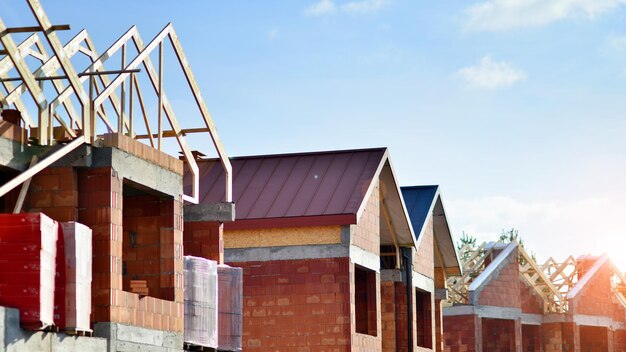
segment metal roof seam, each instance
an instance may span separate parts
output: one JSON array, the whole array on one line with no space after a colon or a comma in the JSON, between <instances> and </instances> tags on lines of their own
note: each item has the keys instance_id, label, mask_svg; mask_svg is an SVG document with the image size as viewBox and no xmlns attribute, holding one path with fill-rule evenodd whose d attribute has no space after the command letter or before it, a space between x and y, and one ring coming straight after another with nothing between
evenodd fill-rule
<instances>
[{"instance_id":1,"label":"metal roof seam","mask_svg":"<svg viewBox=\"0 0 626 352\"><path fill-rule=\"evenodd\" d=\"M356 153L350 153L350 157L348 161L345 164L345 166L342 172L341 176L333 189L332 194L329 200L324 208L323 212L326 213L332 201L335 196L336 192L345 176L348 166L353 159Z\"/></svg>"}]
</instances>

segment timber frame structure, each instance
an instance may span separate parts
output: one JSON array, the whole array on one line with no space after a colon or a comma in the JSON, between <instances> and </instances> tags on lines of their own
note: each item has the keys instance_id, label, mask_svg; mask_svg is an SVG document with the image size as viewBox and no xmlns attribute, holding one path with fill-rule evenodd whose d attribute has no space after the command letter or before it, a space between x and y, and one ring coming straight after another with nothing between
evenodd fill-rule
<instances>
[{"instance_id":1,"label":"timber frame structure","mask_svg":"<svg viewBox=\"0 0 626 352\"><path fill-rule=\"evenodd\" d=\"M519 245L515 242L508 244L497 242L486 242L477 246L469 244L463 245L459 251L460 259L463 269L463 275L447 278L448 292L448 300L444 303L448 306L460 304L468 304L469 294L473 286L477 286L483 272L489 270L489 266L501 252L512 246L517 246L518 253L519 272L524 281L544 302L544 314L553 313L564 313L568 311L568 300L577 293L577 285L586 273L581 271L579 261L587 259L586 257L581 257L577 260L571 255L561 262L556 261L552 256L541 265ZM621 302L626 307L626 279L623 273L613 266L611 281L611 288ZM607 261L608 257L604 255L597 261Z\"/></svg>"},{"instance_id":2,"label":"timber frame structure","mask_svg":"<svg viewBox=\"0 0 626 352\"><path fill-rule=\"evenodd\" d=\"M196 158L198 152L192 151L185 138L186 133L209 133L225 174L225 195L223 202L232 203L232 170L230 162L217 133L215 126L172 24L167 24L146 46L137 28L133 26L100 55L86 30L82 30L63 46L56 31L70 29L70 25L53 25L38 0L26 0L38 25L30 27L8 28L0 17L0 81L6 92L0 91L0 111L13 108L21 114L21 121L30 132L32 145L49 146L59 143L64 145L38 162L34 159L29 168L0 187L0 198L22 184L26 185L30 178L83 144L98 146L103 132L115 133L119 136L148 140L152 148L162 150L164 138L175 138L193 177L191 194L182 195L185 201L196 204L199 199L199 173ZM163 87L164 48L169 42L201 116L198 128L182 129ZM156 116L149 116L144 94L150 94L158 101ZM84 69L78 70L72 60L79 53L84 54L91 63ZM23 93L30 95L36 107L36 114L30 114L22 98ZM142 93L139 74L150 81L152 88ZM32 33L18 45L12 37L12 33ZM150 55L156 51L158 55L158 68L153 64ZM121 57L121 62L111 63L109 59L117 53ZM134 112L138 103L143 119L136 119ZM136 133L139 123L147 133L140 135ZM127 49L131 44L137 50L134 57ZM35 68L28 66L33 61L40 62L39 66ZM163 113L170 129L164 130ZM117 67L113 70L106 70L104 64ZM51 82L52 87L43 87L47 82ZM9 73L17 74L10 78Z\"/></svg>"}]
</instances>

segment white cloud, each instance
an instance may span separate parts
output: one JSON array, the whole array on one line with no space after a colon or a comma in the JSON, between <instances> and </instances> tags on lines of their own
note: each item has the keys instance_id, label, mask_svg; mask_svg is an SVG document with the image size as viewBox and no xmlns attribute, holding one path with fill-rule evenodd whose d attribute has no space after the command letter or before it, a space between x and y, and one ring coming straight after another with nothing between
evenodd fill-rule
<instances>
[{"instance_id":1,"label":"white cloud","mask_svg":"<svg viewBox=\"0 0 626 352\"><path fill-rule=\"evenodd\" d=\"M375 12L379 10L386 5L387 1L385 0L362 0L360 1L352 1L344 4L340 7L343 12L351 14L366 13L371 13Z\"/></svg>"},{"instance_id":2,"label":"white cloud","mask_svg":"<svg viewBox=\"0 0 626 352\"><path fill-rule=\"evenodd\" d=\"M484 56L477 65L463 68L457 71L457 75L470 87L486 89L495 89L509 86L519 81L526 79L526 74L521 70L517 69L507 62L502 62L493 61L490 56Z\"/></svg>"},{"instance_id":3,"label":"white cloud","mask_svg":"<svg viewBox=\"0 0 626 352\"><path fill-rule=\"evenodd\" d=\"M626 205L618 198L602 197L581 199L570 201L555 200L526 202L510 197L493 196L474 199L465 199L449 200L445 202L448 219L456 238L460 237L462 230L478 238L479 241L496 241L502 229L517 228L528 249L536 253L541 263L552 255L558 262L570 255L576 256L586 254L599 255L606 252L619 267L626 269L626 257L621 253L626 243L626 237L623 233L626 226L626 218L622 217L626 210Z\"/></svg>"},{"instance_id":4,"label":"white cloud","mask_svg":"<svg viewBox=\"0 0 626 352\"><path fill-rule=\"evenodd\" d=\"M373 13L378 11L386 5L390 0L363 0L351 1L341 4L336 4L331 0L319 0L318 2L308 7L304 10L304 14L308 16L317 16L332 15L337 13L352 14L356 14Z\"/></svg>"},{"instance_id":5,"label":"white cloud","mask_svg":"<svg viewBox=\"0 0 626 352\"><path fill-rule=\"evenodd\" d=\"M467 18L466 29L476 31L497 31L528 27L534 27L569 18L594 18L615 9L626 2L622 0L484 0L467 8L465 14Z\"/></svg>"},{"instance_id":6,"label":"white cloud","mask_svg":"<svg viewBox=\"0 0 626 352\"><path fill-rule=\"evenodd\" d=\"M320 1L308 7L304 10L304 14L310 16L319 16L332 14L336 13L337 9L333 1L331 0L320 0Z\"/></svg>"}]
</instances>

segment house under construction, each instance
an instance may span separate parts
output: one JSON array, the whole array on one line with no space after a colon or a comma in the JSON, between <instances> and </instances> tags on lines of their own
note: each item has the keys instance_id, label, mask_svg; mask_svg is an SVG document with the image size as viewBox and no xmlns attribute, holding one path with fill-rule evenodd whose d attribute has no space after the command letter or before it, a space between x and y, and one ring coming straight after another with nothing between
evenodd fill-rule
<instances>
[{"instance_id":1,"label":"house under construction","mask_svg":"<svg viewBox=\"0 0 626 352\"><path fill-rule=\"evenodd\" d=\"M626 301L624 295L626 282L623 275L605 254L599 257L585 256L576 258L570 256L564 262L558 262L551 258L540 266L521 246L514 242L508 244L491 242L477 246L465 245L460 252L464 267L464 275L448 278L449 294L448 306L443 310L445 351L541 351L545 352L566 351L626 351Z\"/></svg>"},{"instance_id":2,"label":"house under construction","mask_svg":"<svg viewBox=\"0 0 626 352\"><path fill-rule=\"evenodd\" d=\"M231 166L173 26L169 24L146 43L135 25L104 50L97 48L84 28L66 43L61 42L58 32L70 30L70 26L51 22L38 0L26 0L29 10L22 14L33 21L32 27L9 27L0 17L0 99L1 105L0 136L0 275L0 305L8 307L0 309L0 350L15 351L85 350L90 351L176 351L188 347L241 350L241 334L236 327L242 320L233 309L241 299L241 281L235 272L208 257L183 258L183 214L185 206L198 202L200 192L197 155L186 138L189 134L206 134L213 146L199 145L204 153L216 153L225 174L221 204L228 204L232 212ZM179 119L166 93L166 72L178 72L187 84L176 87L177 95L186 90L189 99L197 104L196 118ZM216 337L220 309L228 310L231 336ZM208 346L197 345L186 337L195 336L193 331L215 335ZM218 281L229 284L220 291L229 292L217 301ZM190 176L191 188L183 190L183 169ZM223 215L213 220L224 221Z\"/></svg>"}]
</instances>

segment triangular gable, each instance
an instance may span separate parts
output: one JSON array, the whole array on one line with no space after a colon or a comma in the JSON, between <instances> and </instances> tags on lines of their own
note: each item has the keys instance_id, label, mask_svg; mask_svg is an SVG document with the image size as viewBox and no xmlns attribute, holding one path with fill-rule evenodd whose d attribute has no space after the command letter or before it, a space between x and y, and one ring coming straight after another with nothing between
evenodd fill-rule
<instances>
[{"instance_id":1,"label":"triangular gable","mask_svg":"<svg viewBox=\"0 0 626 352\"><path fill-rule=\"evenodd\" d=\"M417 186L401 187L402 193L408 212L414 232L417 237L417 247L419 247L422 241L422 235L426 230L428 222L432 220L434 236L434 243L441 255L435 255L435 267L441 268L445 268L449 275L461 275L461 265L459 260L457 251L449 226L440 193L440 188L436 185L430 185L428 186Z\"/></svg>"}]
</instances>

